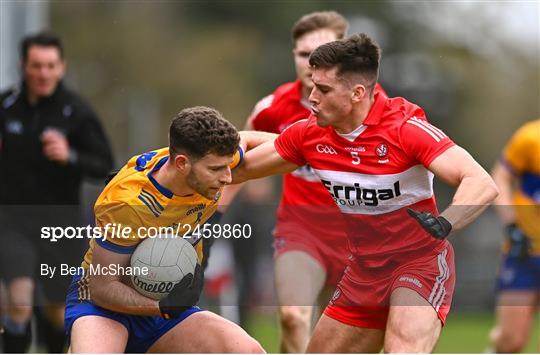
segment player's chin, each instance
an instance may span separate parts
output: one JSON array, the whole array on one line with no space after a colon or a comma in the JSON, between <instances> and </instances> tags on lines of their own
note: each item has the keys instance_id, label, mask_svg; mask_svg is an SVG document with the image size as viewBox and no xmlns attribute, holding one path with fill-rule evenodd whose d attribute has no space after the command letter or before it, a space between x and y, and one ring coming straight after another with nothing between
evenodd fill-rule
<instances>
[{"instance_id":1,"label":"player's chin","mask_svg":"<svg viewBox=\"0 0 540 355\"><path fill-rule=\"evenodd\" d=\"M325 127L329 126L329 122L322 117L317 115L316 114L317 124L317 125L321 127Z\"/></svg>"},{"instance_id":2,"label":"player's chin","mask_svg":"<svg viewBox=\"0 0 540 355\"><path fill-rule=\"evenodd\" d=\"M205 196L209 199L214 199L216 197L220 190L220 188L208 188L208 189L205 194Z\"/></svg>"}]
</instances>

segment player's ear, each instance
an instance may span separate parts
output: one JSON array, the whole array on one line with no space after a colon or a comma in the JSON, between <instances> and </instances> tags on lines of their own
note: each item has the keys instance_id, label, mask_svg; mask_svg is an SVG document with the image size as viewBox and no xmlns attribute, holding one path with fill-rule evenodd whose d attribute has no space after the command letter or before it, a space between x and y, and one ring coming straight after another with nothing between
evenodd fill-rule
<instances>
[{"instance_id":1,"label":"player's ear","mask_svg":"<svg viewBox=\"0 0 540 355\"><path fill-rule=\"evenodd\" d=\"M182 154L177 154L174 158L174 164L175 168L181 172L188 172L190 167L190 162L187 156Z\"/></svg>"},{"instance_id":2,"label":"player's ear","mask_svg":"<svg viewBox=\"0 0 540 355\"><path fill-rule=\"evenodd\" d=\"M358 103L365 96L366 92L367 91L365 86L361 84L355 84L353 88L351 94L351 99L353 103Z\"/></svg>"}]
</instances>

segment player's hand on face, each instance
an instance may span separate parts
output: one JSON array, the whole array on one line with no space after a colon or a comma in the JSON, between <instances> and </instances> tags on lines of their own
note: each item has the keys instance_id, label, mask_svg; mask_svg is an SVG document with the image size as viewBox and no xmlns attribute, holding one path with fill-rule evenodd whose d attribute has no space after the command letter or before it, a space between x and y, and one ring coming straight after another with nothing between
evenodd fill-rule
<instances>
[{"instance_id":1,"label":"player's hand on face","mask_svg":"<svg viewBox=\"0 0 540 355\"><path fill-rule=\"evenodd\" d=\"M189 308L196 305L202 292L204 280L204 274L201 265L197 264L195 268L194 274L189 274L185 277L177 284L174 287L168 295L159 301L159 307L163 318L168 319L179 317L181 313L182 313Z\"/></svg>"},{"instance_id":2,"label":"player's hand on face","mask_svg":"<svg viewBox=\"0 0 540 355\"><path fill-rule=\"evenodd\" d=\"M441 216L437 217L433 216L431 213L425 212L419 212L409 208L408 207L407 211L410 216L416 219L421 226L425 230L429 233L435 238L441 240L446 238L450 232L452 228L452 226L448 220Z\"/></svg>"},{"instance_id":3,"label":"player's hand on face","mask_svg":"<svg viewBox=\"0 0 540 355\"><path fill-rule=\"evenodd\" d=\"M49 160L57 162L63 164L67 164L69 160L70 149L68 141L64 134L55 129L46 129L41 136L41 140L43 144L43 153Z\"/></svg>"},{"instance_id":4,"label":"player's hand on face","mask_svg":"<svg viewBox=\"0 0 540 355\"><path fill-rule=\"evenodd\" d=\"M522 233L515 223L513 223L506 226L506 231L507 237L510 243L510 247L509 254L511 257L515 257L524 262L530 255L531 249L531 243L529 238Z\"/></svg>"}]
</instances>

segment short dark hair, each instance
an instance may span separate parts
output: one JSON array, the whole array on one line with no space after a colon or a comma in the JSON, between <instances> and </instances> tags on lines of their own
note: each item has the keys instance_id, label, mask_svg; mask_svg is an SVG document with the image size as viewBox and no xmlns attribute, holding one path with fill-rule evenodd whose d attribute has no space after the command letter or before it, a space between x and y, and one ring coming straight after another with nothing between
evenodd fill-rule
<instances>
[{"instance_id":1,"label":"short dark hair","mask_svg":"<svg viewBox=\"0 0 540 355\"><path fill-rule=\"evenodd\" d=\"M27 36L22 40L20 49L21 51L21 57L23 62L26 62L28 56L28 52L31 46L37 45L35 46L56 47L62 60L64 57L63 46L60 37L52 32L48 31L44 31Z\"/></svg>"},{"instance_id":2,"label":"short dark hair","mask_svg":"<svg viewBox=\"0 0 540 355\"><path fill-rule=\"evenodd\" d=\"M321 29L329 29L333 31L338 39L344 38L348 28L348 22L342 15L334 11L324 11L320 12L315 12L302 16L294 25L292 29L292 40L294 45L298 39L307 33Z\"/></svg>"},{"instance_id":3,"label":"short dark hair","mask_svg":"<svg viewBox=\"0 0 540 355\"><path fill-rule=\"evenodd\" d=\"M211 153L221 156L230 155L234 154L238 148L240 137L235 127L228 121L224 118L220 112L212 108L200 106L183 109L175 116L170 126L169 135L169 145L171 157L177 154L185 154L194 159L197 160Z\"/></svg>"},{"instance_id":4,"label":"short dark hair","mask_svg":"<svg viewBox=\"0 0 540 355\"><path fill-rule=\"evenodd\" d=\"M319 68L331 68L338 67L337 74L340 76L347 73L359 74L367 87L372 90L378 78L379 66L381 55L381 50L378 44L365 33L353 35L345 39L327 43L320 46L312 52L309 59L309 63L312 67Z\"/></svg>"}]
</instances>

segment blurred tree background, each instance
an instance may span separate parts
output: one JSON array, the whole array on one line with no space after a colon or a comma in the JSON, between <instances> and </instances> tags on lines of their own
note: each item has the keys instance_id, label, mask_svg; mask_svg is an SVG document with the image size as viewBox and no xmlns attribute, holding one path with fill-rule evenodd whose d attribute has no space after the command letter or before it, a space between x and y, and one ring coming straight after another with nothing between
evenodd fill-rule
<instances>
[{"instance_id":1,"label":"blurred tree background","mask_svg":"<svg viewBox=\"0 0 540 355\"><path fill-rule=\"evenodd\" d=\"M317 10L334 9L345 14L351 23L350 32L367 32L379 42L383 49L381 81L391 95L406 97L424 107L432 121L443 128L460 144L466 147L487 167L493 163L505 141L519 124L539 116L538 4L514 2L401 2L379 1L297 1L50 1L50 22L53 29L64 36L69 64L69 81L90 98L102 115L108 130L115 138L113 143L121 161L135 153L166 142L166 128L171 117L182 108L195 105L215 106L240 128L258 98L271 92L278 84L294 79L291 48L290 27L302 14ZM133 120L139 127L131 127Z\"/></svg>"}]
</instances>

